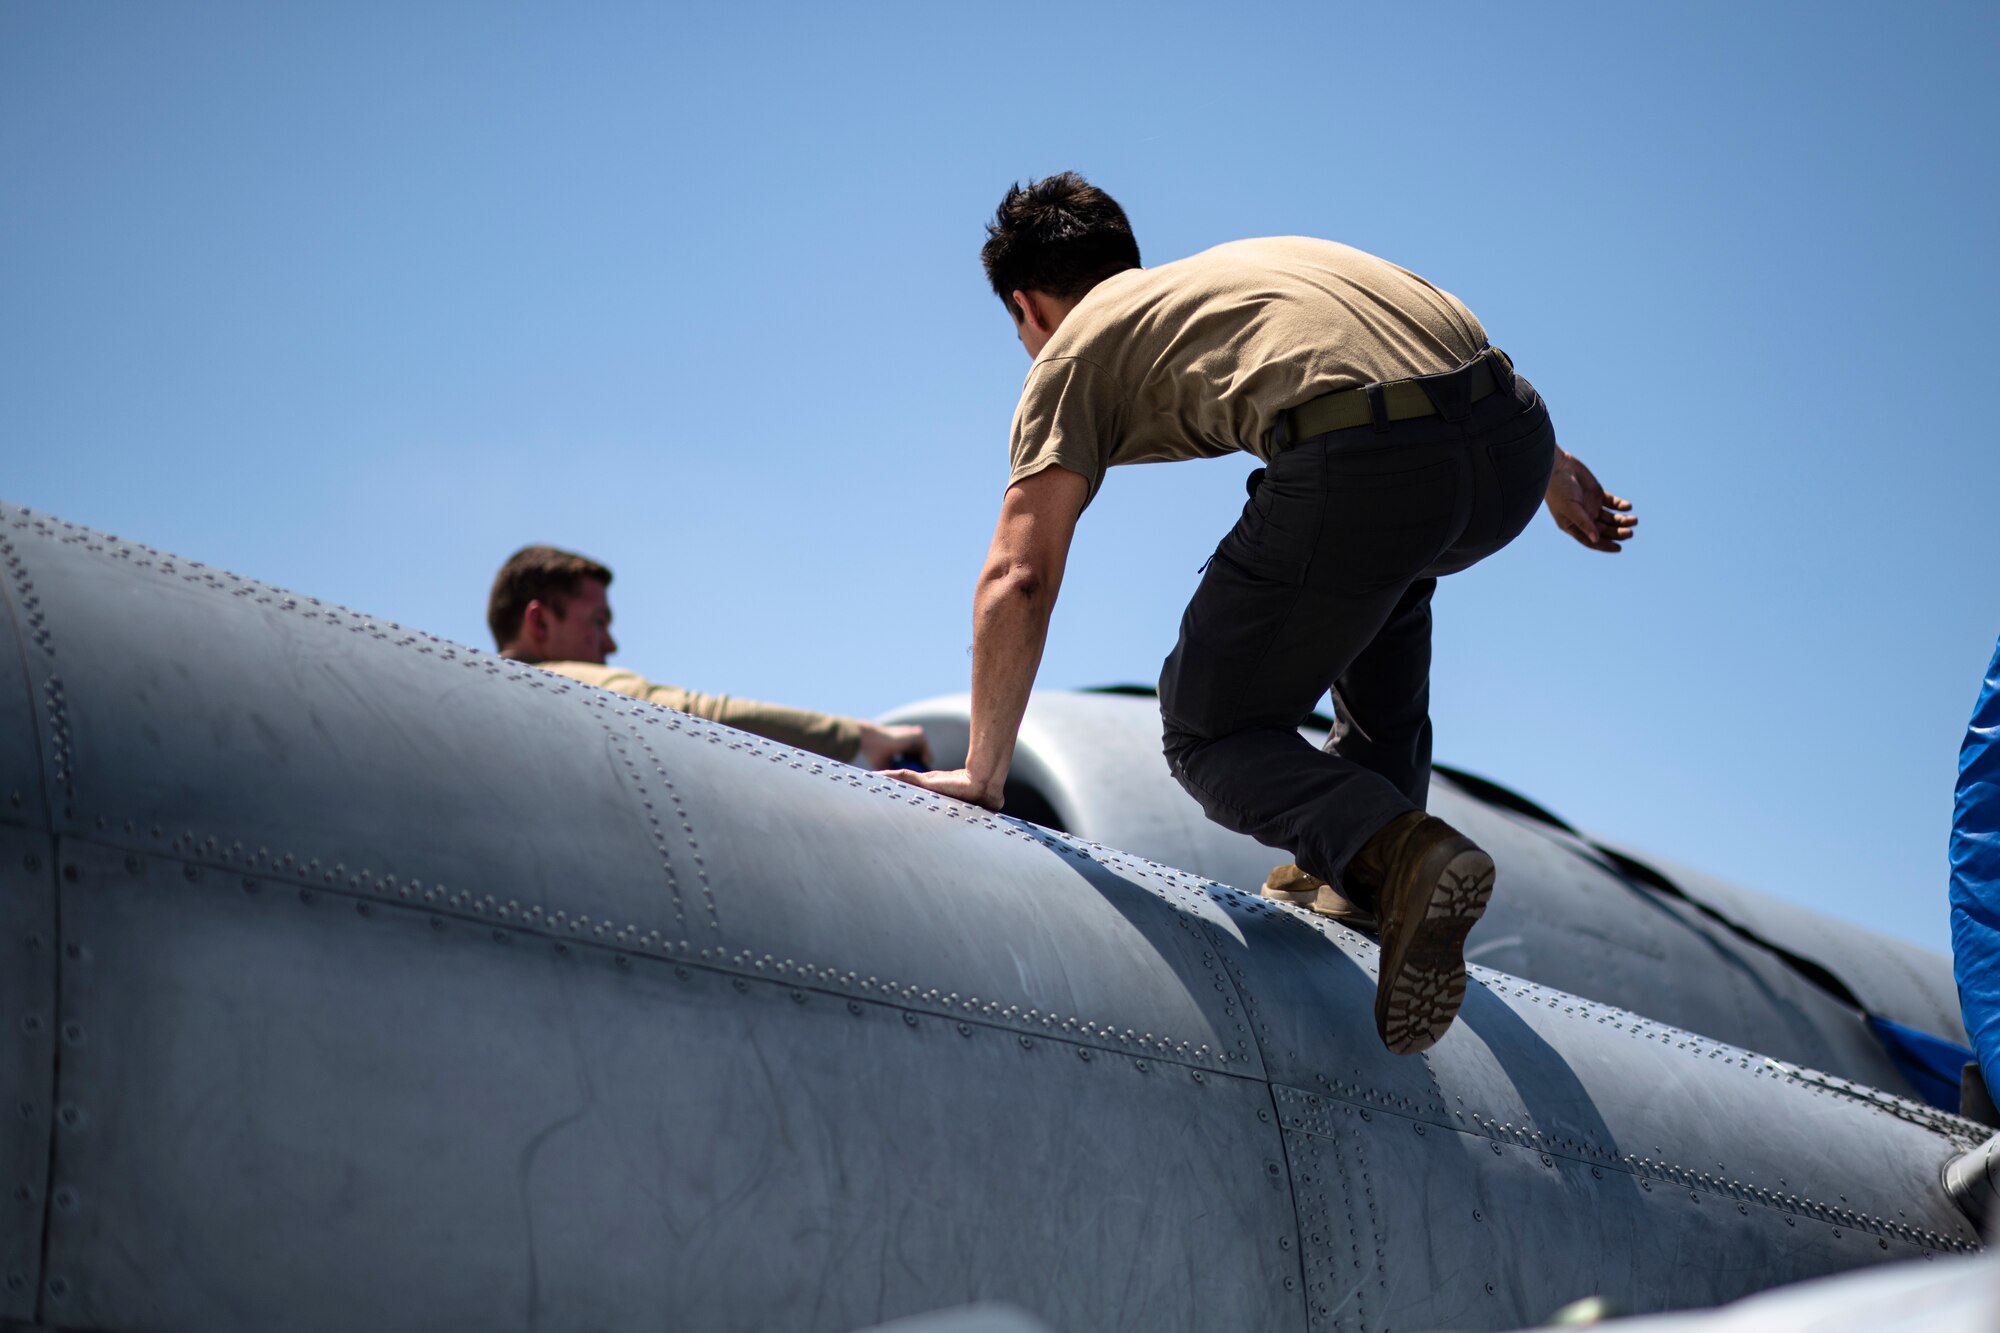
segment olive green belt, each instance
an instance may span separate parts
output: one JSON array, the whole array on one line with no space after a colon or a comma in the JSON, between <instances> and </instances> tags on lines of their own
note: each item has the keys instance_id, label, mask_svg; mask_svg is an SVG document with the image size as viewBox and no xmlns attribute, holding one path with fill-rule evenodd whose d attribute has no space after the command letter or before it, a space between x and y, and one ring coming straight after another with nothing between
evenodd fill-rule
<instances>
[{"instance_id":1,"label":"olive green belt","mask_svg":"<svg viewBox=\"0 0 2000 1333\"><path fill-rule=\"evenodd\" d=\"M1478 402L1501 387L1491 365L1492 358L1499 358L1511 370L1511 361L1498 348L1489 348L1466 366L1435 376L1403 379L1329 393L1280 412L1272 439L1273 453L1297 441L1333 431L1366 425L1376 420L1370 396L1380 395L1383 421L1393 422L1437 414L1437 408L1423 387L1423 379L1437 380L1450 375L1465 375L1469 392L1468 402Z\"/></svg>"}]
</instances>

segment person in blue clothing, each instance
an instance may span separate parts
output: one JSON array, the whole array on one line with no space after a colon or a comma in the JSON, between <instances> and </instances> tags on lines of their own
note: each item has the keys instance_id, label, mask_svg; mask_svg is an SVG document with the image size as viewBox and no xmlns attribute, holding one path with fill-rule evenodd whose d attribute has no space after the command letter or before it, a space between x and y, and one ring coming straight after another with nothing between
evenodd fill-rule
<instances>
[{"instance_id":1,"label":"person in blue clothing","mask_svg":"<svg viewBox=\"0 0 2000 1333\"><path fill-rule=\"evenodd\" d=\"M1964 1022L1988 1089L2000 1078L2000 645L1996 645L1961 751L1949 856L1951 870L1950 895L1954 963Z\"/></svg>"}]
</instances>

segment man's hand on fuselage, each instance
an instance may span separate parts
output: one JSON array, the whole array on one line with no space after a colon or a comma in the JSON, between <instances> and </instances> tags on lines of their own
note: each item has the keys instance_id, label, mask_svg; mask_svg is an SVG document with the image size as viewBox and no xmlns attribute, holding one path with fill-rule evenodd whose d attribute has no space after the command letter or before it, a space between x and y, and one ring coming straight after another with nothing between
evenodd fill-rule
<instances>
[{"instance_id":1,"label":"man's hand on fuselage","mask_svg":"<svg viewBox=\"0 0 2000 1333\"><path fill-rule=\"evenodd\" d=\"M928 767L932 760L931 748L922 727L914 725L883 725L863 720L860 724L861 736L855 762L863 767L877 770L896 761L912 759Z\"/></svg>"},{"instance_id":2,"label":"man's hand on fuselage","mask_svg":"<svg viewBox=\"0 0 2000 1333\"><path fill-rule=\"evenodd\" d=\"M1638 519L1630 513L1631 502L1606 492L1589 468L1573 455L1559 449L1544 500L1552 518L1561 529L1586 548L1615 554L1622 549L1620 544L1633 536Z\"/></svg>"},{"instance_id":3,"label":"man's hand on fuselage","mask_svg":"<svg viewBox=\"0 0 2000 1333\"><path fill-rule=\"evenodd\" d=\"M888 776L991 809L999 809L1018 730L1032 689L1077 522L1088 494L1088 482L1081 474L1052 465L1009 486L975 596L971 723L966 766L962 769L921 773L899 769Z\"/></svg>"}]
</instances>

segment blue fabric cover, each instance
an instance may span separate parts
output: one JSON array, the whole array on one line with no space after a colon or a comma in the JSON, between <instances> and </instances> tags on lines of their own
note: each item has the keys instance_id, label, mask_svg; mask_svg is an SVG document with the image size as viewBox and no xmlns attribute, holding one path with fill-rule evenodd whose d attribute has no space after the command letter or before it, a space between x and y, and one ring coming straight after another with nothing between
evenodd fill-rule
<instances>
[{"instance_id":1,"label":"blue fabric cover","mask_svg":"<svg viewBox=\"0 0 2000 1333\"><path fill-rule=\"evenodd\" d=\"M2000 648L1997 644L1961 750L1954 819L1949 850L1951 920L1955 971L1964 1022L1989 1087L2000 1093Z\"/></svg>"},{"instance_id":2,"label":"blue fabric cover","mask_svg":"<svg viewBox=\"0 0 2000 1333\"><path fill-rule=\"evenodd\" d=\"M1928 1103L1942 1110L1957 1113L1960 1109L1960 1084L1964 1065L1974 1057L1972 1052L1946 1039L1871 1014L1867 1019L1870 1027L1916 1092Z\"/></svg>"}]
</instances>

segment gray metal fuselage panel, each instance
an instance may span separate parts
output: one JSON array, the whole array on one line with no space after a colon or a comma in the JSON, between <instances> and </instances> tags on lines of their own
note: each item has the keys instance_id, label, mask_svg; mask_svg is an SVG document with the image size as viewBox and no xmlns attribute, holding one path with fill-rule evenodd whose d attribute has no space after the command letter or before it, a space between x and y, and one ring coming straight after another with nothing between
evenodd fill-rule
<instances>
[{"instance_id":1,"label":"gray metal fuselage panel","mask_svg":"<svg viewBox=\"0 0 2000 1333\"><path fill-rule=\"evenodd\" d=\"M1873 1089L1771 1062L1635 1015L1479 969L1460 1025L1424 1059L1393 1060L1375 1042L1367 1010L1374 946L1318 920L1136 856L966 808L704 722L572 684L376 620L0 505L61 674L61 734L37 780L44 820L0 839L0 926L26 965L0 975L13 1054L0 1068L12 1120L0 1166L52 1184L46 1199L1 1214L0 1261L29 1272L0 1315L81 1329L620 1328L840 1330L972 1301L1005 1301L1060 1329L1511 1327L1598 1290L1647 1308L1705 1304L1813 1273L1974 1244L1936 1175L1973 1127ZM49 711L36 680L0 701L0 735L21 735Z\"/></svg>"}]
</instances>

